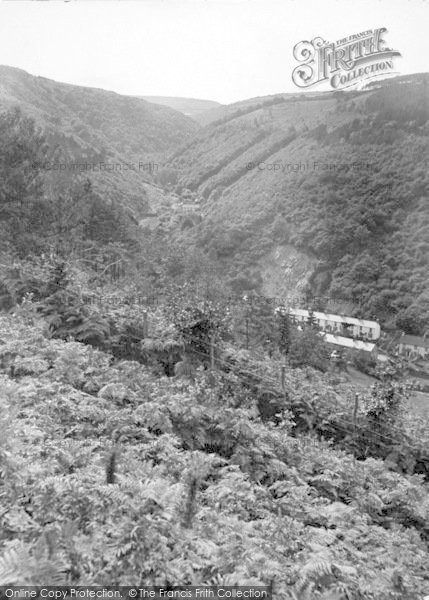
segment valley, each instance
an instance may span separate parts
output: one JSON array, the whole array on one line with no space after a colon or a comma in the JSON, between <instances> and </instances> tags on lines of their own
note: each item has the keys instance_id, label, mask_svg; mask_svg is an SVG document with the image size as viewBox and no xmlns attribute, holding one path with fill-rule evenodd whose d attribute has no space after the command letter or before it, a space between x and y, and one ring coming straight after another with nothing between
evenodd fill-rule
<instances>
[{"instance_id":1,"label":"valley","mask_svg":"<svg viewBox=\"0 0 429 600\"><path fill-rule=\"evenodd\" d=\"M265 586L276 600L421 600L428 591L429 494L428 415L429 250L427 73L398 79L357 92L279 94L227 105L185 98L124 96L103 90L62 84L9 67L0 67L0 429L0 586L81 586L242 587Z\"/></svg>"}]
</instances>

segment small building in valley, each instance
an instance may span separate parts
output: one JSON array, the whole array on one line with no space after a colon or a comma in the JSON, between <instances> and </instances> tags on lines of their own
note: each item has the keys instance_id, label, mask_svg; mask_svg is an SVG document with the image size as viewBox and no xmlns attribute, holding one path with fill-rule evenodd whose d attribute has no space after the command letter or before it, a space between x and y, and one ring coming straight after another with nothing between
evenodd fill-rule
<instances>
[{"instance_id":1,"label":"small building in valley","mask_svg":"<svg viewBox=\"0 0 429 600\"><path fill-rule=\"evenodd\" d=\"M423 337L416 336L412 335L403 335L399 340L398 349L400 354L410 357L417 357L419 356L423 358L429 356L429 340Z\"/></svg>"},{"instance_id":2,"label":"small building in valley","mask_svg":"<svg viewBox=\"0 0 429 600\"><path fill-rule=\"evenodd\" d=\"M364 351L370 353L376 353L376 345L373 343L341 336L325 333L323 337L326 342L332 344L343 347L345 349L360 351Z\"/></svg>"},{"instance_id":3,"label":"small building in valley","mask_svg":"<svg viewBox=\"0 0 429 600\"><path fill-rule=\"evenodd\" d=\"M336 336L341 335L348 337L364 339L366 341L376 341L380 336L380 325L374 321L365 320L347 316L343 316L313 311L311 314L309 310L290 308L288 312L291 318L297 323L304 322L308 322L310 318L321 330Z\"/></svg>"}]
</instances>

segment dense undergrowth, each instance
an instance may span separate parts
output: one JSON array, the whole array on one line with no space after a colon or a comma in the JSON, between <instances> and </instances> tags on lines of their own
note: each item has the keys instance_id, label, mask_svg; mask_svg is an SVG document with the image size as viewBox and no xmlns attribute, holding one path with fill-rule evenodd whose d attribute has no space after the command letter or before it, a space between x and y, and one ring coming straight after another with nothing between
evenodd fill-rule
<instances>
[{"instance_id":1,"label":"dense undergrowth","mask_svg":"<svg viewBox=\"0 0 429 600\"><path fill-rule=\"evenodd\" d=\"M317 598L418 599L428 590L428 488L420 475L406 475L391 471L388 464L374 458L360 460L317 435L317 427L297 427L290 398L305 399L308 405L318 406L318 414L344 410L350 398L344 384L330 385L328 376L314 371L288 368L285 379L287 392L281 420L262 419L254 384L259 373L248 352L226 348L213 373L200 366L190 378L174 378L156 375L153 364L118 359L87 344L53 338L48 322L27 301L16 312L0 318L1 378L1 532L0 584L127 584L131 585L230 584L273 584L275 597L295 599ZM275 363L266 359L257 364L265 379L275 378ZM174 339L174 331L161 314L152 317L159 331L168 330ZM250 384L243 381L247 371Z\"/></svg>"}]
</instances>

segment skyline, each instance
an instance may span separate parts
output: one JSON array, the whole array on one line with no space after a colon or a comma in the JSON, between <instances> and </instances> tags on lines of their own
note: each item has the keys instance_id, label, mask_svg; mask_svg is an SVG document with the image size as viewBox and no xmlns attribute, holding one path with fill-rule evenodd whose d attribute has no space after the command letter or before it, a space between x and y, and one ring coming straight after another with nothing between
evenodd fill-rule
<instances>
[{"instance_id":1,"label":"skyline","mask_svg":"<svg viewBox=\"0 0 429 600\"><path fill-rule=\"evenodd\" d=\"M395 72L401 75L428 71L429 41L426 36L425 25L429 16L429 4L419 0L327 0L323 3L311 0L302 5L296 0L180 0L105 1L41 2L22 0L18 2L0 2L0 64L23 69L31 74L70 84L100 88L131 96L169 96L212 100L226 104L259 96L306 91L292 83L292 71L298 64L293 55L293 48L298 42L320 36L333 42L369 29L387 27L386 43L403 55L395 60ZM319 86L309 91L323 91Z\"/></svg>"}]
</instances>

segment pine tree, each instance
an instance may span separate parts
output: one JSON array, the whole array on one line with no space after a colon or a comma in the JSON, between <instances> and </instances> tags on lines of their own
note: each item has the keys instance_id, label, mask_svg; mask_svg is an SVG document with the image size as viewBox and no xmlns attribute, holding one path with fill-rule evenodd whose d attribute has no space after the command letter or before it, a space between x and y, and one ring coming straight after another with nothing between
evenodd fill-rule
<instances>
[{"instance_id":1,"label":"pine tree","mask_svg":"<svg viewBox=\"0 0 429 600\"><path fill-rule=\"evenodd\" d=\"M285 307L280 307L276 312L277 316L278 326L278 346L281 353L285 355L289 352L291 340L291 326L289 316Z\"/></svg>"},{"instance_id":2,"label":"pine tree","mask_svg":"<svg viewBox=\"0 0 429 600\"><path fill-rule=\"evenodd\" d=\"M308 326L312 328L316 328L317 326L316 318L315 318L313 309L311 308L309 308L308 313L308 320L307 322Z\"/></svg>"},{"instance_id":3,"label":"pine tree","mask_svg":"<svg viewBox=\"0 0 429 600\"><path fill-rule=\"evenodd\" d=\"M0 229L3 244L9 243L22 257L33 251L41 245L46 224L44 220L45 216L42 172L40 167L46 159L47 148L43 136L36 128L33 120L23 116L19 108L0 115Z\"/></svg>"}]
</instances>

